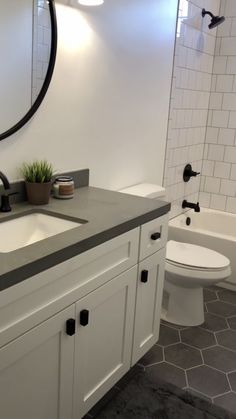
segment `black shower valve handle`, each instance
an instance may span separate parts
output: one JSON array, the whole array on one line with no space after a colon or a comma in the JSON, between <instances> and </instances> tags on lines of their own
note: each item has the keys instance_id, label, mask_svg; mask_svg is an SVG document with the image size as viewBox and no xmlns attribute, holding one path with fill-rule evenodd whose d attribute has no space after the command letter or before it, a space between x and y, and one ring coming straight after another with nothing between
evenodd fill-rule
<instances>
[{"instance_id":1,"label":"black shower valve handle","mask_svg":"<svg viewBox=\"0 0 236 419\"><path fill-rule=\"evenodd\" d=\"M195 177L201 173L199 172L192 171L191 174L191 176Z\"/></svg>"},{"instance_id":2,"label":"black shower valve handle","mask_svg":"<svg viewBox=\"0 0 236 419\"><path fill-rule=\"evenodd\" d=\"M191 177L195 177L199 175L201 173L199 172L193 171L192 168L191 164L187 164L184 169L183 176L183 178L184 182L188 182L189 181Z\"/></svg>"}]
</instances>

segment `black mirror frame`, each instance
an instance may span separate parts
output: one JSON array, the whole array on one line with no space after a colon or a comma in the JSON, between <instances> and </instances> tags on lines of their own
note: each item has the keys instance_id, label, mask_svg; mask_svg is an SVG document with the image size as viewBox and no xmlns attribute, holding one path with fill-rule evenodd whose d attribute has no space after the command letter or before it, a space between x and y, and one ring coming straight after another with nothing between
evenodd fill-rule
<instances>
[{"instance_id":1,"label":"black mirror frame","mask_svg":"<svg viewBox=\"0 0 236 419\"><path fill-rule=\"evenodd\" d=\"M0 141L10 136L16 132L20 129L30 120L37 110L42 102L45 96L51 81L55 65L57 48L57 27L56 12L55 7L54 0L48 0L49 9L51 21L51 49L49 63L48 68L44 82L40 92L37 98L30 109L20 121L18 122L11 128L1 134L0 135Z\"/></svg>"}]
</instances>

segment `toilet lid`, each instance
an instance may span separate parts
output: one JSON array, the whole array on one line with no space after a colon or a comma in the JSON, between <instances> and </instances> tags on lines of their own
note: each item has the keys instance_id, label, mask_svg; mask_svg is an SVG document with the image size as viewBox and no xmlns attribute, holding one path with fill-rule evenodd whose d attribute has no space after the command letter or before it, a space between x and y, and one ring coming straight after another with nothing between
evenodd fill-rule
<instances>
[{"instance_id":1,"label":"toilet lid","mask_svg":"<svg viewBox=\"0 0 236 419\"><path fill-rule=\"evenodd\" d=\"M167 248L166 259L171 262L181 265L185 265L193 268L214 269L222 269L230 265L229 259L221 254L213 250L200 246L187 243L178 242L171 240L167 242Z\"/></svg>"}]
</instances>

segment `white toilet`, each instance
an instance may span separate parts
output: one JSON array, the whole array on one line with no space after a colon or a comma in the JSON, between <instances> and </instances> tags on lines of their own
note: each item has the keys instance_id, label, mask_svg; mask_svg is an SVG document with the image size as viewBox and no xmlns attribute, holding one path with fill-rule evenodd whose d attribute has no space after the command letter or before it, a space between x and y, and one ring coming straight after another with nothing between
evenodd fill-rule
<instances>
[{"instance_id":1,"label":"white toilet","mask_svg":"<svg viewBox=\"0 0 236 419\"><path fill-rule=\"evenodd\" d=\"M167 300L163 306L162 313L162 318L172 323L187 326L196 326L202 324L204 320L203 287L216 284L228 278L231 274L230 262L228 258L210 249L200 246L168 240L167 244L165 270L165 276L164 291L167 296ZM123 193L155 199L165 199L165 189L157 185L149 184L139 184L119 191Z\"/></svg>"}]
</instances>

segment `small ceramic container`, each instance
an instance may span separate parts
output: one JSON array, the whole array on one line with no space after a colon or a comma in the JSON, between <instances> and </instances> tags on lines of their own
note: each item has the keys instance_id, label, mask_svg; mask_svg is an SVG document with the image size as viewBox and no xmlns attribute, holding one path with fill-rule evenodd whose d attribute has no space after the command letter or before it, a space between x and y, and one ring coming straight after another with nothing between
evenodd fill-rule
<instances>
[{"instance_id":1,"label":"small ceramic container","mask_svg":"<svg viewBox=\"0 0 236 419\"><path fill-rule=\"evenodd\" d=\"M57 176L53 184L53 195L55 198L62 199L68 199L73 198L74 194L74 182L72 177L68 176Z\"/></svg>"}]
</instances>

